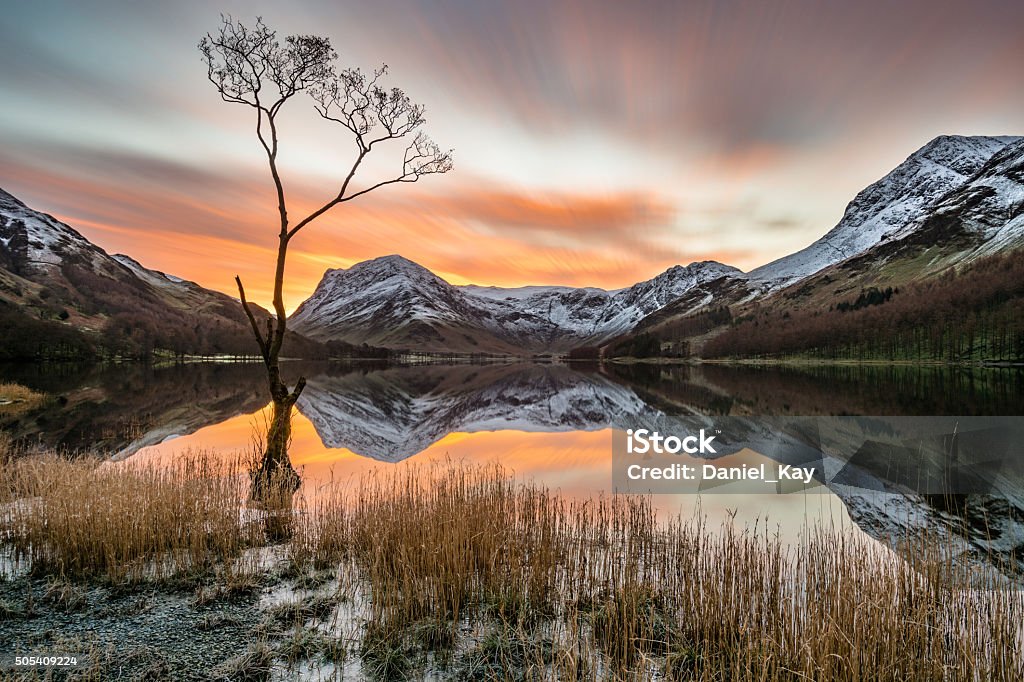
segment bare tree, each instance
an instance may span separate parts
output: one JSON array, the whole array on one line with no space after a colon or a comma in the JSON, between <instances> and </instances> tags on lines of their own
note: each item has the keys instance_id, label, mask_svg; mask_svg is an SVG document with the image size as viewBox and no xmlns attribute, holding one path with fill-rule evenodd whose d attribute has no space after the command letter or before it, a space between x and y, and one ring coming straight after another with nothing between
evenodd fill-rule
<instances>
[{"instance_id":1,"label":"bare tree","mask_svg":"<svg viewBox=\"0 0 1024 682\"><path fill-rule=\"evenodd\" d=\"M452 169L451 151L443 151L418 129L425 123L424 106L415 103L399 88L386 89L380 82L388 70L384 65L369 76L352 67L338 72L335 66L338 56L327 38L309 35L290 35L282 41L259 18L251 28L229 17L223 17L218 32L207 34L197 45L208 68L208 77L224 101L251 107L255 120L255 133L266 156L277 199L279 222L273 303L274 315L266 319L266 328L262 330L246 297L241 278L235 277L240 299L257 341L267 371L273 410L266 437L262 460L253 474L254 497L262 495L272 477L284 477L296 488L299 479L288 458L292 409L306 383L301 376L291 388L281 377L279 360L287 329L287 316L282 295L288 246L301 230L331 209L387 185L415 182L425 175L445 173ZM344 164L337 191L320 207L293 223L289 216L285 188L278 166L279 140L278 116L287 102L304 91L312 97L314 109L323 120L343 126L350 134L355 146L354 155ZM388 177L358 186L352 184L364 160L381 145L404 138L407 142L400 169Z\"/></svg>"}]
</instances>

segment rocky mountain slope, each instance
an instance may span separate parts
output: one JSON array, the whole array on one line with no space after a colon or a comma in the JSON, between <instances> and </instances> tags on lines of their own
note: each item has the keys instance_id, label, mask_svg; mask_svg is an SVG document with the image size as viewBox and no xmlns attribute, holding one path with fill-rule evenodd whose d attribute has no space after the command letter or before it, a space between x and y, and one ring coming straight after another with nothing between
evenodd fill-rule
<instances>
[{"instance_id":1,"label":"rocky mountain slope","mask_svg":"<svg viewBox=\"0 0 1024 682\"><path fill-rule=\"evenodd\" d=\"M984 257L1013 252L1024 245L1024 138L1018 138L1005 145L963 182L926 205L910 221L896 227L876 243L861 252L818 271L780 293L778 304L785 300L787 306L816 305L838 300L870 287L881 288L922 281L956 267L961 268Z\"/></svg>"},{"instance_id":2,"label":"rocky mountain slope","mask_svg":"<svg viewBox=\"0 0 1024 682\"><path fill-rule=\"evenodd\" d=\"M934 203L926 214L893 236L891 249L883 242L876 247L879 251L898 253L901 247L920 248L948 246L947 250L960 261L969 261L1018 247L1024 244L1024 138L1018 138L993 155L972 177Z\"/></svg>"},{"instance_id":3,"label":"rocky mountain slope","mask_svg":"<svg viewBox=\"0 0 1024 682\"><path fill-rule=\"evenodd\" d=\"M914 153L882 179L863 190L851 201L839 223L823 237L802 250L751 271L746 277L757 290L776 289L793 283L824 268L859 254L882 242L907 236L908 229L934 210L936 204L952 191L961 187L975 176L995 154L1022 139L1013 137L984 137L940 136Z\"/></svg>"},{"instance_id":4,"label":"rocky mountain slope","mask_svg":"<svg viewBox=\"0 0 1024 682\"><path fill-rule=\"evenodd\" d=\"M84 356L102 346L106 352L144 355L156 348L177 353L222 354L257 353L256 345L237 301L229 296L203 288L197 284L146 268L130 256L109 254L69 226L47 214L32 209L7 192L0 190L0 316L4 320L6 336L0 347L0 358L21 359L67 355ZM61 339L61 346L50 343L51 339Z\"/></svg>"}]
</instances>

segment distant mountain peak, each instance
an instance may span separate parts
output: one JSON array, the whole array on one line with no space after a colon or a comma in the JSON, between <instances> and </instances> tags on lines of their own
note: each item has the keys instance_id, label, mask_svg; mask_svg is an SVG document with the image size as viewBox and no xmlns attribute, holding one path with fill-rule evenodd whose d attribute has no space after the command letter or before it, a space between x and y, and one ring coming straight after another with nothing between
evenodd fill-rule
<instances>
[{"instance_id":1,"label":"distant mountain peak","mask_svg":"<svg viewBox=\"0 0 1024 682\"><path fill-rule=\"evenodd\" d=\"M425 278L441 280L435 274L425 267L407 258L397 254L391 254L374 258L356 263L347 268L329 269L325 272L324 278L342 278L346 279L357 278L368 278L376 280L381 280L396 277L419 279Z\"/></svg>"},{"instance_id":2,"label":"distant mountain peak","mask_svg":"<svg viewBox=\"0 0 1024 682\"><path fill-rule=\"evenodd\" d=\"M909 156L906 162L925 160L938 164L965 176L974 174L986 161L1003 148L1022 138L1013 136L979 136L941 135L934 138L921 148Z\"/></svg>"},{"instance_id":3,"label":"distant mountain peak","mask_svg":"<svg viewBox=\"0 0 1024 682\"><path fill-rule=\"evenodd\" d=\"M338 268L338 270L350 270L355 268L388 267L423 267L413 261L399 254L390 254L388 255L380 256L355 263L348 268Z\"/></svg>"},{"instance_id":4,"label":"distant mountain peak","mask_svg":"<svg viewBox=\"0 0 1024 682\"><path fill-rule=\"evenodd\" d=\"M452 285L420 265L400 255L389 255L358 263L344 270L328 270L311 297L300 305L293 317L293 328L314 338L333 338L393 347L428 347L433 350L444 350L444 344L455 344L457 350L521 350L540 351L565 350L583 343L598 343L629 330L644 317L697 286L726 276L743 277L740 270L711 260L673 266L653 278L624 289L609 291L593 287L533 286L510 288Z\"/></svg>"},{"instance_id":5,"label":"distant mountain peak","mask_svg":"<svg viewBox=\"0 0 1024 682\"><path fill-rule=\"evenodd\" d=\"M365 263L385 263L404 266L412 266L418 268L423 268L419 264L397 253L378 257L364 262Z\"/></svg>"},{"instance_id":6,"label":"distant mountain peak","mask_svg":"<svg viewBox=\"0 0 1024 682\"><path fill-rule=\"evenodd\" d=\"M702 261L696 261L684 266L679 264L669 267L663 274L670 274L677 275L681 273L692 273L700 271L717 272L730 275L743 275L742 271L735 267L724 264L714 260L706 260Z\"/></svg>"}]
</instances>

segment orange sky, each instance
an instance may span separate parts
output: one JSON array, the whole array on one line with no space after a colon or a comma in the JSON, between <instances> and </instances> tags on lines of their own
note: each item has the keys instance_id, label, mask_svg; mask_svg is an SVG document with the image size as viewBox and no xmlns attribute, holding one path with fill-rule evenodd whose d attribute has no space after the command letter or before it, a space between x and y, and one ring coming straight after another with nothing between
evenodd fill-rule
<instances>
[{"instance_id":1,"label":"orange sky","mask_svg":"<svg viewBox=\"0 0 1024 682\"><path fill-rule=\"evenodd\" d=\"M267 305L276 231L273 192L248 110L218 100L194 46L224 11L247 20L257 14L283 34L314 31L331 37L344 64L368 68L387 60L391 80L428 108L426 131L444 148L455 148L455 172L376 192L331 213L294 241L285 299L291 310L309 295L326 269L398 252L455 283L592 285L616 289L653 276L672 265L713 258L747 270L801 248L835 225L852 196L938 134L1019 134L1024 132L1024 89L1011 87L1024 60L1024 5L1017 2L818 3L805 1L734 6L706 0L689 3L558 3L362 2L226 0L215 9L198 0L176 3L68 2L46 1L8 7L1 29L0 185L34 207L61 217L109 252L126 252L146 265L231 294L238 273L255 301ZM293 217L334 195L352 144L297 98L281 117L283 170ZM357 180L363 187L394 169L387 152Z\"/></svg>"}]
</instances>

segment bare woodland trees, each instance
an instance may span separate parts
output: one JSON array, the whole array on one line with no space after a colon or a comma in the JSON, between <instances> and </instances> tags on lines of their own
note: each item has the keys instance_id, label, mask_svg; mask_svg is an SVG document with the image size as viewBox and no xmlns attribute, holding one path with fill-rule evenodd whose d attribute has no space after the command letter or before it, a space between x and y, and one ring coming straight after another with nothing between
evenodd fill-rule
<instances>
[{"instance_id":1,"label":"bare woodland trees","mask_svg":"<svg viewBox=\"0 0 1024 682\"><path fill-rule=\"evenodd\" d=\"M302 377L290 388L281 376L279 362L288 321L282 294L288 245L302 229L335 207L387 185L415 182L425 175L445 173L452 169L451 152L442 150L418 129L425 123L424 106L415 103L399 88L386 89L380 82L388 70L383 66L369 75L352 67L339 72L335 66L338 56L327 38L309 35L291 35L282 40L258 18L252 27L225 16L218 31L204 36L198 47L208 68L208 77L224 101L250 108L257 138L265 154L276 195L278 211L278 242L273 299L274 315L262 330L248 303L240 277L235 278L242 304L258 344L267 372L273 407L262 460L253 476L254 496L261 497L272 477L282 477L295 487L299 480L288 458L287 449L291 432L291 411L306 382ZM278 118L285 105L302 92L309 95L321 119L346 128L354 143L354 151L343 166L336 192L320 207L296 221L289 215L286 191L278 166L279 136ZM366 158L378 148L397 139L406 143L400 169L385 179L356 184L357 173Z\"/></svg>"}]
</instances>

